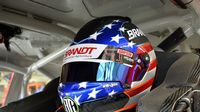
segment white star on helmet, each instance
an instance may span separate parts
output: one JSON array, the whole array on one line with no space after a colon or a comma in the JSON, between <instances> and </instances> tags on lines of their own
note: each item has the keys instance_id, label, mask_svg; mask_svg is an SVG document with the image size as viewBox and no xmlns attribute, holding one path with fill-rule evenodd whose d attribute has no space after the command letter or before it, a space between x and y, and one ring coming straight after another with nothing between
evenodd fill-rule
<instances>
[{"instance_id":1,"label":"white star on helmet","mask_svg":"<svg viewBox=\"0 0 200 112\"><path fill-rule=\"evenodd\" d=\"M115 25L111 23L112 24L108 24L104 26L104 30L106 28L112 29L112 25L113 26Z\"/></svg>"},{"instance_id":2,"label":"white star on helmet","mask_svg":"<svg viewBox=\"0 0 200 112\"><path fill-rule=\"evenodd\" d=\"M119 36L119 34L113 37L110 37L113 39L109 42L116 41L114 42L119 43L119 40L123 38L124 37Z\"/></svg>"},{"instance_id":3,"label":"white star on helmet","mask_svg":"<svg viewBox=\"0 0 200 112\"><path fill-rule=\"evenodd\" d=\"M96 97L97 93L98 93L102 90L97 90L96 92L96 88L94 88L91 93L87 94L89 95L88 99L92 98L96 99Z\"/></svg>"},{"instance_id":4,"label":"white star on helmet","mask_svg":"<svg viewBox=\"0 0 200 112\"><path fill-rule=\"evenodd\" d=\"M122 27L118 29L121 30L119 31L125 32L125 30L128 30L126 28Z\"/></svg>"},{"instance_id":5,"label":"white star on helmet","mask_svg":"<svg viewBox=\"0 0 200 112\"><path fill-rule=\"evenodd\" d=\"M83 82L79 83L79 89L82 88L84 88L84 90L87 86L87 82Z\"/></svg>"},{"instance_id":6,"label":"white star on helmet","mask_svg":"<svg viewBox=\"0 0 200 112\"><path fill-rule=\"evenodd\" d=\"M132 46L136 44L134 43L132 41L128 43L128 46L132 48L134 47Z\"/></svg>"},{"instance_id":7,"label":"white star on helmet","mask_svg":"<svg viewBox=\"0 0 200 112\"><path fill-rule=\"evenodd\" d=\"M117 93L117 91L116 93L113 89L113 91L109 93L109 96L112 96Z\"/></svg>"},{"instance_id":8,"label":"white star on helmet","mask_svg":"<svg viewBox=\"0 0 200 112\"><path fill-rule=\"evenodd\" d=\"M74 100L79 106L80 104L80 102L79 101L82 95L78 96L79 97L75 96Z\"/></svg>"},{"instance_id":9,"label":"white star on helmet","mask_svg":"<svg viewBox=\"0 0 200 112\"><path fill-rule=\"evenodd\" d=\"M90 37L88 38L92 39L97 40L98 35L102 34L102 32L95 32L94 34L90 35Z\"/></svg>"}]
</instances>

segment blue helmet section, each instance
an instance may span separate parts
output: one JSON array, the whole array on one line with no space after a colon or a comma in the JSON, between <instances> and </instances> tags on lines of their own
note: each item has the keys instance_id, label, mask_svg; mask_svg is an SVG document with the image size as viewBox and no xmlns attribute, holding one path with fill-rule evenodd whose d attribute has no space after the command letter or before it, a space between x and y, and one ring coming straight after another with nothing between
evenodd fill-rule
<instances>
[{"instance_id":1,"label":"blue helmet section","mask_svg":"<svg viewBox=\"0 0 200 112\"><path fill-rule=\"evenodd\" d=\"M62 99L64 99L66 96L71 98L79 105L86 102L90 102L96 100L103 99L101 98L106 98L108 96L113 96L111 95L122 93L124 90L121 85L120 82L82 82L80 83L71 82L63 84L61 83L58 88L59 94Z\"/></svg>"},{"instance_id":2,"label":"blue helmet section","mask_svg":"<svg viewBox=\"0 0 200 112\"><path fill-rule=\"evenodd\" d=\"M123 25L128 22L127 21L121 20L113 20L112 22L99 28L99 30L98 30L92 34L88 37L86 37L82 40L78 41L74 41L73 45L74 44L84 44L88 43L93 44L91 43L100 44L104 44L109 46L113 46L115 47L124 49L132 52L136 52L137 48L138 47L134 45L136 44L132 42L129 42L125 36L122 34L127 30Z\"/></svg>"}]
</instances>

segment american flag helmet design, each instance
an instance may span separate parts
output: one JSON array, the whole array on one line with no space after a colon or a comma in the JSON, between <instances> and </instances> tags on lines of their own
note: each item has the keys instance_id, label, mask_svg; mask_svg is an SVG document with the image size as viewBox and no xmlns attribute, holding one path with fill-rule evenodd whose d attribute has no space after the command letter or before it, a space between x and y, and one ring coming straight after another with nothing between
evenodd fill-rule
<instances>
[{"instance_id":1,"label":"american flag helmet design","mask_svg":"<svg viewBox=\"0 0 200 112\"><path fill-rule=\"evenodd\" d=\"M58 90L60 97L66 112L91 112L95 111L96 112L108 109L107 111L119 111L129 110L135 107L139 99L150 90L155 76L156 68L156 57L152 46L144 34L138 27L131 23L130 19L126 17L110 16L112 17L104 17L93 20L86 24L78 33L74 40L74 41L64 54L62 75L61 76L61 81ZM117 103L117 100L121 106L111 106L112 104ZM102 107L101 109L93 107L97 106ZM102 105L102 102L106 103L108 105ZM108 103L114 101L114 103Z\"/></svg>"}]
</instances>

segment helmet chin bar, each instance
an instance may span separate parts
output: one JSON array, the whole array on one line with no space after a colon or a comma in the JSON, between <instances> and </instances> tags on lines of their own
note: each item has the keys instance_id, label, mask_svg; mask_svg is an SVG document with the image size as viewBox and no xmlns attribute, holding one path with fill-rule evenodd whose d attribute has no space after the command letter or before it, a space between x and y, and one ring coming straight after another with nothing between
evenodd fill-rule
<instances>
[{"instance_id":1,"label":"helmet chin bar","mask_svg":"<svg viewBox=\"0 0 200 112\"><path fill-rule=\"evenodd\" d=\"M90 102L102 99L102 98L106 98L108 96L114 96L112 95L123 93L124 89L119 81L106 81L108 82L103 81L100 81L96 82L82 82L78 83L74 82L60 83L59 88L58 86L58 90L61 100L63 101L67 98L65 97L69 97L73 100L79 105L80 105L86 102Z\"/></svg>"},{"instance_id":2,"label":"helmet chin bar","mask_svg":"<svg viewBox=\"0 0 200 112\"><path fill-rule=\"evenodd\" d=\"M58 89L61 100L64 106L64 109L68 112L69 110L73 112L79 112L77 111L84 112L93 112L93 111L97 112L101 112L105 109L106 112L114 111L118 110L122 108L127 104L129 100L129 96L128 96L123 92L124 90L122 87L120 82L103 82L99 81L101 82L88 82L74 83L70 83L60 84ZM97 96L99 89L105 89L105 92L108 92L108 95L105 95L105 97L100 97L102 98L97 99L98 95ZM80 92L81 91L87 91L92 89L95 90L88 94L88 98L86 98L86 100L82 102L82 98L84 98L84 95ZM97 93L96 95L96 99L94 99L95 95L92 93ZM68 91L70 92L63 92L64 90ZM77 94L81 94L83 95L75 95L77 92ZM87 86L85 89L85 84L87 84ZM80 91L78 90L75 89L79 89ZM71 89L72 91L69 90ZM102 96L102 91L101 94ZM102 108L97 108L100 107ZM73 97L74 95L74 99Z\"/></svg>"}]
</instances>

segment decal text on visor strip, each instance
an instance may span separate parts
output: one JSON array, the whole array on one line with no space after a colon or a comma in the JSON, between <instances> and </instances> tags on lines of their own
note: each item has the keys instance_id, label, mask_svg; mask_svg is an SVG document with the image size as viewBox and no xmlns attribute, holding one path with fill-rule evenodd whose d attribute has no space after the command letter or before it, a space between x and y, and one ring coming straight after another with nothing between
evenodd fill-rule
<instances>
[{"instance_id":1,"label":"decal text on visor strip","mask_svg":"<svg viewBox=\"0 0 200 112\"><path fill-rule=\"evenodd\" d=\"M104 45L100 44L78 44L80 45L75 45L70 47L65 53L63 63L64 64L72 62L76 62L80 61L85 62L117 62L126 65L130 67L132 67L134 62L134 54L128 51L118 48L111 46ZM100 57L101 56L103 57Z\"/></svg>"},{"instance_id":2,"label":"decal text on visor strip","mask_svg":"<svg viewBox=\"0 0 200 112\"><path fill-rule=\"evenodd\" d=\"M64 55L64 57L63 64L64 64L77 61L77 60L82 61L80 60L90 59L94 59L98 58L107 46L108 45L96 44L78 44L80 45L75 45L68 48Z\"/></svg>"}]
</instances>

